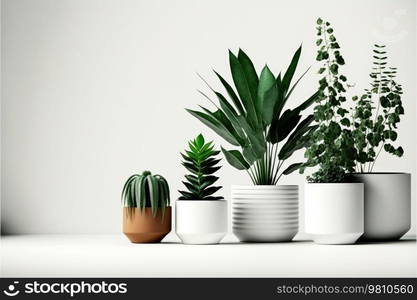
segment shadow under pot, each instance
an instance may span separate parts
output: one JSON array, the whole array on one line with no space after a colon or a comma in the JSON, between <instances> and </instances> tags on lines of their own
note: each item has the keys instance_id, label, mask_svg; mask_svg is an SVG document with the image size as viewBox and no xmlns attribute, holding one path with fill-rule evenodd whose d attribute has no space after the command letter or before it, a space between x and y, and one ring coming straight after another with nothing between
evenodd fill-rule
<instances>
[{"instance_id":1,"label":"shadow under pot","mask_svg":"<svg viewBox=\"0 0 417 300\"><path fill-rule=\"evenodd\" d=\"M287 242L292 240L297 233L299 221L298 216L298 185L258 185L240 186L234 185L232 188L232 202L233 232L241 242Z\"/></svg>"},{"instance_id":2,"label":"shadow under pot","mask_svg":"<svg viewBox=\"0 0 417 300\"><path fill-rule=\"evenodd\" d=\"M157 214L153 217L151 207L147 207L142 210L138 208L123 207L123 232L132 243L156 243L161 241L171 230L171 207L166 207L163 215L161 208L158 207Z\"/></svg>"},{"instance_id":3,"label":"shadow under pot","mask_svg":"<svg viewBox=\"0 0 417 300\"><path fill-rule=\"evenodd\" d=\"M407 173L358 173L356 174L351 174L351 178L355 181L364 183L364 234L360 239L370 241L399 240L405 233L409 231L411 224L411 174Z\"/></svg>"},{"instance_id":4,"label":"shadow under pot","mask_svg":"<svg viewBox=\"0 0 417 300\"><path fill-rule=\"evenodd\" d=\"M308 183L305 187L305 229L306 233L311 235L314 242L320 244L354 244L364 232L364 187L363 183Z\"/></svg>"},{"instance_id":5,"label":"shadow under pot","mask_svg":"<svg viewBox=\"0 0 417 300\"><path fill-rule=\"evenodd\" d=\"M176 214L175 218L176 234L184 244L216 244L220 242L227 233L227 202L224 200L177 200L175 204L176 206Z\"/></svg>"}]
</instances>

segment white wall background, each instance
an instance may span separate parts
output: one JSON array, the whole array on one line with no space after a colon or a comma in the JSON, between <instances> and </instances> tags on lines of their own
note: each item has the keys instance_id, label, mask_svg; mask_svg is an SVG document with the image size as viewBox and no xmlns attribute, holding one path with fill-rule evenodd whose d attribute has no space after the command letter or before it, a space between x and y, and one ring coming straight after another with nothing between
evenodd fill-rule
<instances>
[{"instance_id":1,"label":"white wall background","mask_svg":"<svg viewBox=\"0 0 417 300\"><path fill-rule=\"evenodd\" d=\"M399 140L406 152L402 160L384 154L376 165L376 171L406 171L416 176L416 5L413 0L392 1L386 0L350 1L269 1L265 0L249 1L174 1L16 0L2 1L1 15L2 67L1 137L2 231L6 233L117 233L121 227L120 194L122 184L130 174L148 169L166 176L172 189L172 198L177 198L184 170L180 164L179 152L186 146L186 141L201 132L219 144L226 145L216 135L184 111L185 107L194 108L206 101L196 93L196 88L205 88L195 73L199 72L218 88L211 67L229 77L227 49L237 50L240 46L253 58L259 70L266 61L275 73L285 68L297 47L303 42L303 51L299 73L312 64L315 71L315 19L320 16L332 22L347 63L343 71L356 86L351 92L358 91L367 86L372 44L376 42L387 44L392 64L399 67L399 80L403 83L406 114L401 123ZM220 173L224 196L228 197L230 184L250 184L248 177L225 163ZM311 71L291 99L294 106L312 93L317 86L317 76ZM282 180L283 184L290 183L303 185L305 177L295 174ZM415 219L415 183L413 189L413 219Z\"/></svg>"}]
</instances>

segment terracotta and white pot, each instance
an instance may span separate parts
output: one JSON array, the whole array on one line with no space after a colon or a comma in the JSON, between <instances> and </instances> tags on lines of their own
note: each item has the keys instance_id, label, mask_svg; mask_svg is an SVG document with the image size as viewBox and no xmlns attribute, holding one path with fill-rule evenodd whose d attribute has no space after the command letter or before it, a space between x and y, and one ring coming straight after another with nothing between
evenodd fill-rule
<instances>
[{"instance_id":1,"label":"terracotta and white pot","mask_svg":"<svg viewBox=\"0 0 417 300\"><path fill-rule=\"evenodd\" d=\"M177 200L175 206L176 204L176 234L184 244L216 244L220 242L227 233L227 202L223 200Z\"/></svg>"},{"instance_id":2,"label":"terracotta and white pot","mask_svg":"<svg viewBox=\"0 0 417 300\"><path fill-rule=\"evenodd\" d=\"M354 244L364 232L364 187L363 183L308 183L305 187L305 227L306 233L311 235L314 242L321 244Z\"/></svg>"},{"instance_id":3,"label":"terracotta and white pot","mask_svg":"<svg viewBox=\"0 0 417 300\"><path fill-rule=\"evenodd\" d=\"M232 188L232 216L233 232L241 242L278 242L291 241L298 231L298 185L278 185L238 186L234 185Z\"/></svg>"},{"instance_id":4,"label":"terracotta and white pot","mask_svg":"<svg viewBox=\"0 0 417 300\"><path fill-rule=\"evenodd\" d=\"M162 209L158 208L156 215L153 216L151 207L147 207L143 209L137 208L123 207L123 232L132 243L153 243L160 242L171 230L171 207L166 207L163 215L162 213Z\"/></svg>"},{"instance_id":5,"label":"terracotta and white pot","mask_svg":"<svg viewBox=\"0 0 417 300\"><path fill-rule=\"evenodd\" d=\"M351 174L352 178L360 182L364 183L364 205L365 209L364 230L364 234L360 239L367 240L397 240L403 236L410 228L411 224L411 174L407 173L358 173L356 174Z\"/></svg>"}]
</instances>

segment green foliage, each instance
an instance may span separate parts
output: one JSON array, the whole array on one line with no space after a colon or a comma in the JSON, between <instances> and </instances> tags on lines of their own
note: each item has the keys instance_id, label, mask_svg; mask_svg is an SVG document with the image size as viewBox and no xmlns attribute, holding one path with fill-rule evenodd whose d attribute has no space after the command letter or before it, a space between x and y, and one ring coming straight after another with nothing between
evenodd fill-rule
<instances>
[{"instance_id":1,"label":"green foliage","mask_svg":"<svg viewBox=\"0 0 417 300\"><path fill-rule=\"evenodd\" d=\"M347 86L346 83L347 79L346 76L341 74L341 68L345 63L340 51L340 47L334 34L334 31L329 22L325 22L321 19L317 19L317 41L318 49L316 60L322 63L318 73L322 76L319 82L319 92L315 102L314 113L314 119L318 127L312 134L312 142L306 150L305 155L307 160L300 168L300 172L303 173L305 168L311 166L319 166L318 170L306 179L310 182L344 182L346 178L345 172L354 169L354 160L356 156L349 119L345 117L348 112L342 105L346 100L345 94Z\"/></svg>"},{"instance_id":2,"label":"green foliage","mask_svg":"<svg viewBox=\"0 0 417 300\"><path fill-rule=\"evenodd\" d=\"M165 208L170 205L170 193L168 184L165 178L160 175L152 175L150 171L145 171L141 174L134 174L127 179L122 191L122 202L125 207L134 208L139 208L143 211L144 207L151 207L153 216L156 216L158 208L162 208L162 216L165 212Z\"/></svg>"},{"instance_id":3,"label":"green foliage","mask_svg":"<svg viewBox=\"0 0 417 300\"><path fill-rule=\"evenodd\" d=\"M181 154L184 160L182 163L185 168L192 173L185 176L186 180L183 183L189 191L179 191L181 194L180 200L218 200L223 199L223 197L217 196L211 196L221 188L221 186L212 186L219 178L213 175L217 171L222 167L216 166L220 160L215 158L221 151L214 150L213 142L205 143L204 137L200 134L194 140L189 142L189 149L182 153Z\"/></svg>"},{"instance_id":4,"label":"green foliage","mask_svg":"<svg viewBox=\"0 0 417 300\"><path fill-rule=\"evenodd\" d=\"M372 79L371 86L361 97L355 96L351 98L355 104L350 110L345 109L343 105L346 100L347 77L339 73L345 62L340 52L340 48L329 22L317 19L317 32L318 38L315 44L319 47L316 59L323 63L318 72L322 77L319 82L320 88L314 111L314 119L318 124L318 128L313 134L314 143L306 150L305 155L308 161L300 167L300 172L304 171L305 166L319 166L319 170L306 179L312 182L342 182L346 179L345 172L372 172L376 160L382 150L400 157L404 152L402 147L394 147L391 143L397 140L397 125L400 121L400 115L404 114L404 109L401 102L402 88L395 80L397 69L392 67L388 67L385 46L376 44L373 51L373 68L370 75Z\"/></svg>"},{"instance_id":5,"label":"green foliage","mask_svg":"<svg viewBox=\"0 0 417 300\"><path fill-rule=\"evenodd\" d=\"M374 45L373 54L373 67L370 76L372 80L370 86L360 98L356 97L353 98L356 104L352 112L352 129L355 147L358 153L355 169L356 172L372 172L375 162L382 150L394 155L401 157L404 151L401 146L395 148L392 144L397 138L397 125L400 121L400 115L404 114L404 110L401 99L402 91L402 86L395 81L397 68L387 66L387 53L384 45Z\"/></svg>"},{"instance_id":6,"label":"green foliage","mask_svg":"<svg viewBox=\"0 0 417 300\"><path fill-rule=\"evenodd\" d=\"M315 172L313 176L307 178L309 182L320 183L341 183L345 182L347 177L346 176L345 171L342 167L334 165L329 164Z\"/></svg>"},{"instance_id":7,"label":"green foliage","mask_svg":"<svg viewBox=\"0 0 417 300\"><path fill-rule=\"evenodd\" d=\"M237 55L229 51L229 62L234 88L219 74L215 73L226 91L229 99L209 86L218 101L218 105L206 95L200 92L203 96L211 101L216 107L214 111L201 107L202 111L186 110L192 115L214 131L230 144L240 148L240 150L231 150L221 149L226 159L232 166L240 170L246 170L255 185L269 185L276 184L281 176L289 174L301 167L301 163L293 164L282 170L285 161L296 151L310 144L311 135L317 127L309 125L313 120L313 116L308 116L302 120L301 113L316 100L318 93L316 93L296 107L291 109L285 109L288 99L301 79L305 75L306 71L291 85L301 53L301 46L295 53L288 68L284 74L275 76L266 64L262 70L259 77L250 58L240 49ZM277 146L282 142L282 147Z\"/></svg>"}]
</instances>

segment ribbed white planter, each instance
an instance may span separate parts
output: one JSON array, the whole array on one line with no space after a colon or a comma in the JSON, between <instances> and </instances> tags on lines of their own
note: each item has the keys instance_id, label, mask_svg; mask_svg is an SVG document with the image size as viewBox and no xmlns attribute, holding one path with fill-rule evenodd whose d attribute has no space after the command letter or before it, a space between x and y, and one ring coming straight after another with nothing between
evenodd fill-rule
<instances>
[{"instance_id":1,"label":"ribbed white planter","mask_svg":"<svg viewBox=\"0 0 417 300\"><path fill-rule=\"evenodd\" d=\"M403 236L410 228L411 224L411 174L407 173L358 173L351 176L358 181L363 182L365 186L364 193L365 209L364 230L364 234L360 239L369 240L397 240Z\"/></svg>"},{"instance_id":2,"label":"ribbed white planter","mask_svg":"<svg viewBox=\"0 0 417 300\"><path fill-rule=\"evenodd\" d=\"M232 188L232 218L233 232L241 242L276 242L291 241L298 231L298 185L285 185L277 186L273 185L245 186L238 186L234 185Z\"/></svg>"},{"instance_id":3,"label":"ribbed white planter","mask_svg":"<svg viewBox=\"0 0 417 300\"><path fill-rule=\"evenodd\" d=\"M176 207L175 218L176 234L184 244L218 244L227 232L227 202L224 200L210 200L206 201L198 200L177 200L175 205Z\"/></svg>"},{"instance_id":4,"label":"ribbed white planter","mask_svg":"<svg viewBox=\"0 0 417 300\"><path fill-rule=\"evenodd\" d=\"M305 187L305 227L306 233L310 234L315 242L319 244L354 244L364 231L364 188L362 183L308 183Z\"/></svg>"}]
</instances>

